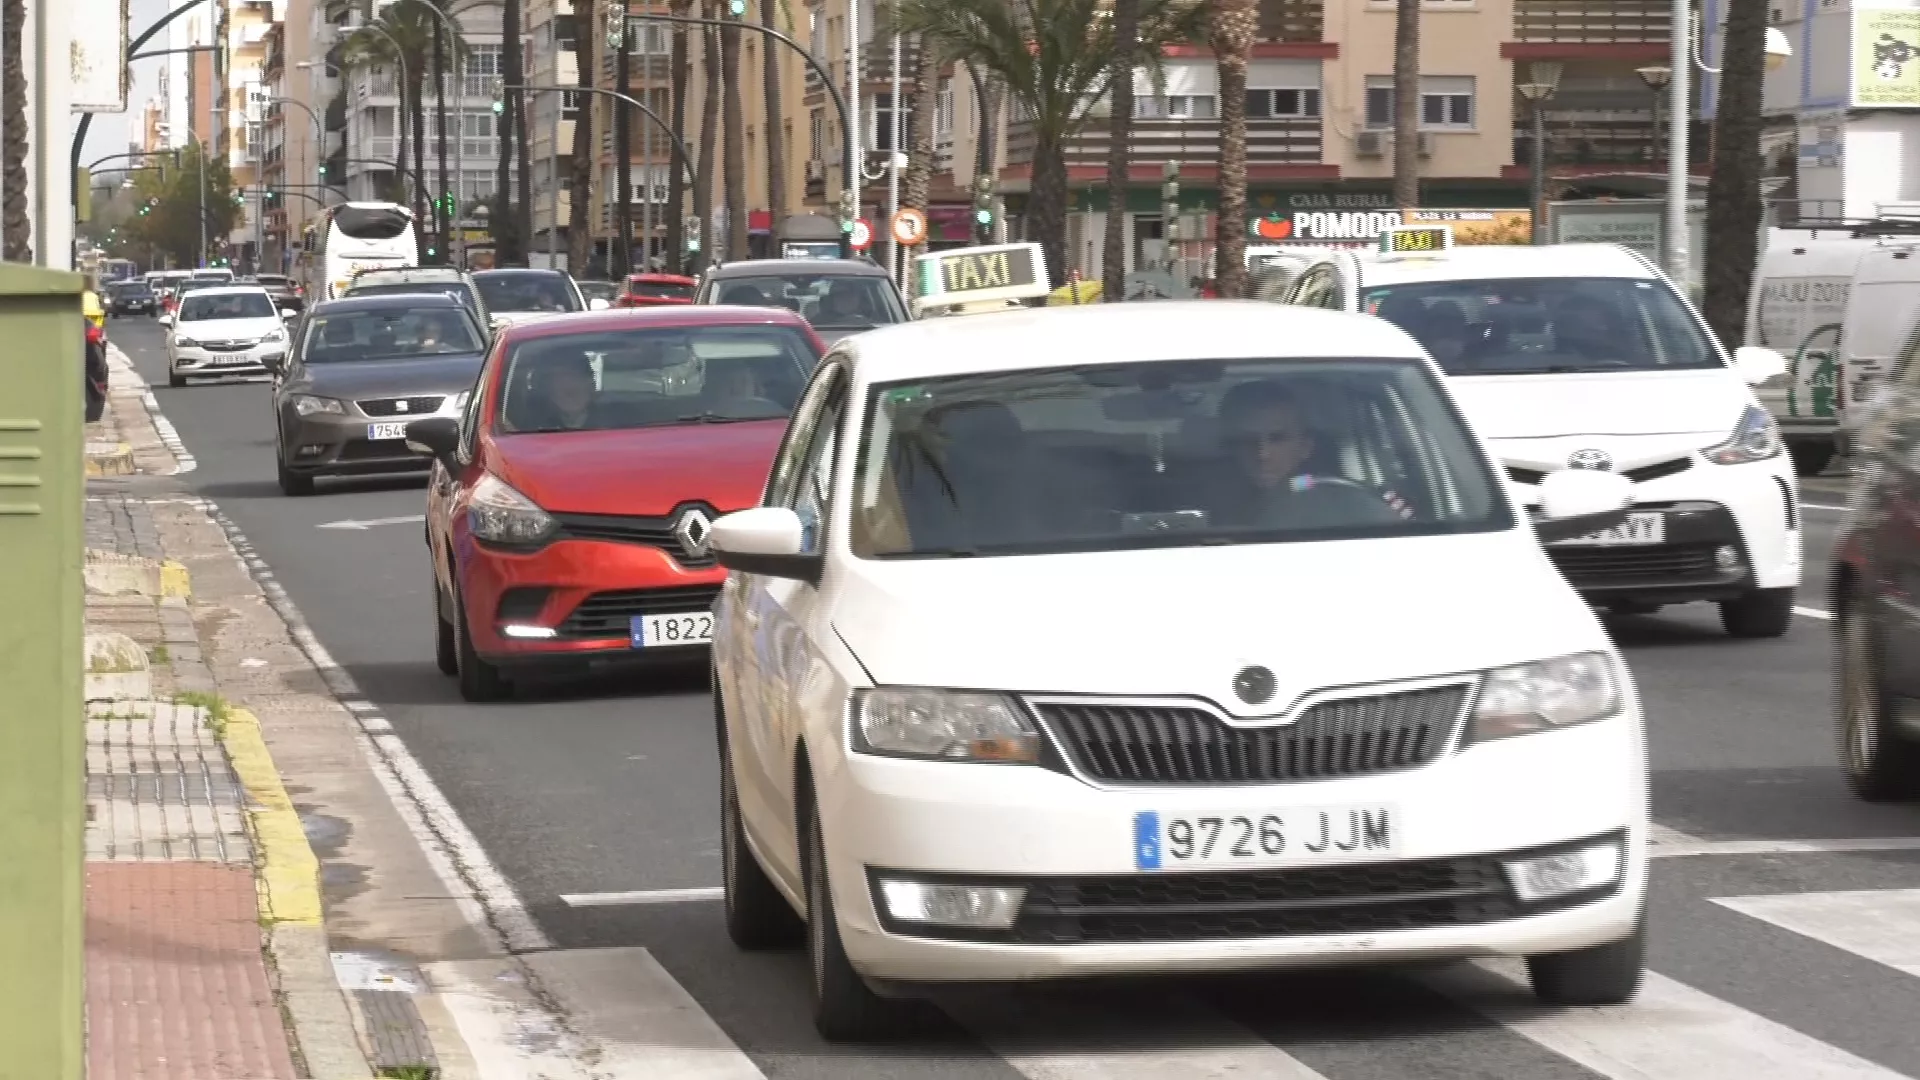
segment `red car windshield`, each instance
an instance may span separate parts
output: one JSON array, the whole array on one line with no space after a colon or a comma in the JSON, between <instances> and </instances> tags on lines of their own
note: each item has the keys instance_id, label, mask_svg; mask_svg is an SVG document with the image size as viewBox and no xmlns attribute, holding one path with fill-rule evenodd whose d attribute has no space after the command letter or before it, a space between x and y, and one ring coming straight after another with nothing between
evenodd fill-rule
<instances>
[{"instance_id":1,"label":"red car windshield","mask_svg":"<svg viewBox=\"0 0 1920 1080\"><path fill-rule=\"evenodd\" d=\"M700 423L720 423L783 418L789 414L819 357L810 339L797 327L772 325L718 325L539 336L511 347L497 419L502 433L607 430Z\"/></svg>"}]
</instances>

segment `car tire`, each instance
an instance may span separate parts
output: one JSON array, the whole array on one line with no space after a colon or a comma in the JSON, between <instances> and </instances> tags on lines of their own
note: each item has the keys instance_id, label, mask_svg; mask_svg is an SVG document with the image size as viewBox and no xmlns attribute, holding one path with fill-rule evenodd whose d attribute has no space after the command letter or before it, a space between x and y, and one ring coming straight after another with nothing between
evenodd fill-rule
<instances>
[{"instance_id":1,"label":"car tire","mask_svg":"<svg viewBox=\"0 0 1920 1080\"><path fill-rule=\"evenodd\" d=\"M1795 588L1757 589L1732 600L1720 602L1722 626L1727 633L1737 638L1776 638L1785 634L1793 619Z\"/></svg>"},{"instance_id":2,"label":"car tire","mask_svg":"<svg viewBox=\"0 0 1920 1080\"><path fill-rule=\"evenodd\" d=\"M853 967L845 954L830 887L818 807L810 802L803 826L803 874L807 899L806 933L814 1023L817 1033L828 1042L875 1042L900 1031L908 1014L907 1003L878 996Z\"/></svg>"},{"instance_id":3,"label":"car tire","mask_svg":"<svg viewBox=\"0 0 1920 1080\"><path fill-rule=\"evenodd\" d=\"M1892 723L1880 674L1881 645L1873 628L1869 597L1858 590L1849 596L1837 621L1836 644L1836 732L1842 773L1856 797L1869 802L1904 801L1920 796L1920 746Z\"/></svg>"},{"instance_id":4,"label":"car tire","mask_svg":"<svg viewBox=\"0 0 1920 1080\"><path fill-rule=\"evenodd\" d=\"M461 697L468 702L485 703L503 700L511 695L511 685L499 668L479 656L472 642L464 601L456 585L453 596L454 604L453 619L456 638L456 673Z\"/></svg>"},{"instance_id":5,"label":"car tire","mask_svg":"<svg viewBox=\"0 0 1920 1080\"><path fill-rule=\"evenodd\" d=\"M457 633L453 624L446 611L443 591L436 579L433 584L436 637L435 651L437 668L443 675L454 676L459 675L459 659Z\"/></svg>"},{"instance_id":6,"label":"car tire","mask_svg":"<svg viewBox=\"0 0 1920 1080\"><path fill-rule=\"evenodd\" d=\"M746 842L730 755L723 742L720 759L721 769L723 892L724 916L728 935L736 947L744 951L759 951L792 947L804 940L805 924L773 882Z\"/></svg>"},{"instance_id":7,"label":"car tire","mask_svg":"<svg viewBox=\"0 0 1920 1080\"><path fill-rule=\"evenodd\" d=\"M1789 445L1788 450L1797 475L1804 477L1818 476L1826 470L1835 455L1835 446L1830 443L1800 443Z\"/></svg>"},{"instance_id":8,"label":"car tire","mask_svg":"<svg viewBox=\"0 0 1920 1080\"><path fill-rule=\"evenodd\" d=\"M181 388L186 386L188 381L186 377L180 374L170 365L168 372L168 384L170 388Z\"/></svg>"},{"instance_id":9,"label":"car tire","mask_svg":"<svg viewBox=\"0 0 1920 1080\"><path fill-rule=\"evenodd\" d=\"M277 483L282 494L289 497L303 497L312 495L315 490L315 480L313 476L294 472L287 465L277 449L276 459Z\"/></svg>"},{"instance_id":10,"label":"car tire","mask_svg":"<svg viewBox=\"0 0 1920 1080\"><path fill-rule=\"evenodd\" d=\"M1538 1001L1551 1006L1600 1006L1626 1004L1636 995L1644 977L1645 927L1644 915L1630 936L1617 942L1564 952L1527 957L1526 962L1530 982Z\"/></svg>"}]
</instances>

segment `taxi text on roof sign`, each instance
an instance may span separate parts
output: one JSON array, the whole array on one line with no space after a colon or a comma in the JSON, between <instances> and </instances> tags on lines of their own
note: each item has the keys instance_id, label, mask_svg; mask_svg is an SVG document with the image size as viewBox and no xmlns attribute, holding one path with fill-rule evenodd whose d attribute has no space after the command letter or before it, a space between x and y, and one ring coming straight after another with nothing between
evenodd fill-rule
<instances>
[{"instance_id":1,"label":"taxi text on roof sign","mask_svg":"<svg viewBox=\"0 0 1920 1080\"><path fill-rule=\"evenodd\" d=\"M1380 256L1421 258L1442 255L1453 247L1452 230L1445 225L1422 225L1387 229L1380 234L1378 252Z\"/></svg>"},{"instance_id":2,"label":"taxi text on roof sign","mask_svg":"<svg viewBox=\"0 0 1920 1080\"><path fill-rule=\"evenodd\" d=\"M948 250L915 256L914 305L917 314L933 309L962 308L984 305L983 310L1002 306L1009 301L1042 297L1051 291L1042 251L1038 243L1015 243Z\"/></svg>"}]
</instances>

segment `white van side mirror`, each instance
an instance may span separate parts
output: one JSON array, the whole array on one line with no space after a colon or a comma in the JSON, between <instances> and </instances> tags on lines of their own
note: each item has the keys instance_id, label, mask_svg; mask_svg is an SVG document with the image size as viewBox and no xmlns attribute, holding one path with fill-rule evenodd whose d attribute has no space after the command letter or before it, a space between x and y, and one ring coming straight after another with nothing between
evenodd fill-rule
<instances>
[{"instance_id":1,"label":"white van side mirror","mask_svg":"<svg viewBox=\"0 0 1920 1080\"><path fill-rule=\"evenodd\" d=\"M1788 369L1788 362L1782 354L1773 349L1756 346L1742 346L1733 352L1734 365L1746 383L1756 386L1786 373Z\"/></svg>"},{"instance_id":2,"label":"white van side mirror","mask_svg":"<svg viewBox=\"0 0 1920 1080\"><path fill-rule=\"evenodd\" d=\"M1624 522L1633 503L1633 482L1613 472L1583 469L1562 469L1547 475L1539 484L1540 504L1544 516L1535 521L1535 528L1542 542L1571 539L1611 528Z\"/></svg>"}]
</instances>

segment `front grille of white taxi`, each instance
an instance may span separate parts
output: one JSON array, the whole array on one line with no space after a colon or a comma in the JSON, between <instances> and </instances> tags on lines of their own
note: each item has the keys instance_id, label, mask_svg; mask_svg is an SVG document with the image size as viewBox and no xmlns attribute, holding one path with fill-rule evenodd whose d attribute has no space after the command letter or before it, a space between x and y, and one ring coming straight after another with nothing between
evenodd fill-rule
<instances>
[{"instance_id":1,"label":"front grille of white taxi","mask_svg":"<svg viewBox=\"0 0 1920 1080\"><path fill-rule=\"evenodd\" d=\"M1278 783L1370 775L1425 765L1443 754L1462 718L1469 687L1466 682L1319 702L1307 708L1294 722L1254 728L1233 728L1207 710L1191 706L1046 700L1033 705L1070 765L1095 782L1126 785L1186 785Z\"/></svg>"},{"instance_id":2,"label":"front grille of white taxi","mask_svg":"<svg viewBox=\"0 0 1920 1080\"><path fill-rule=\"evenodd\" d=\"M1636 483L1641 483L1686 471L1693 467L1693 458L1681 457L1624 470L1621 475ZM1542 482L1546 473L1540 470L1511 465L1506 468L1509 476L1514 482L1527 485L1535 485Z\"/></svg>"}]
</instances>

